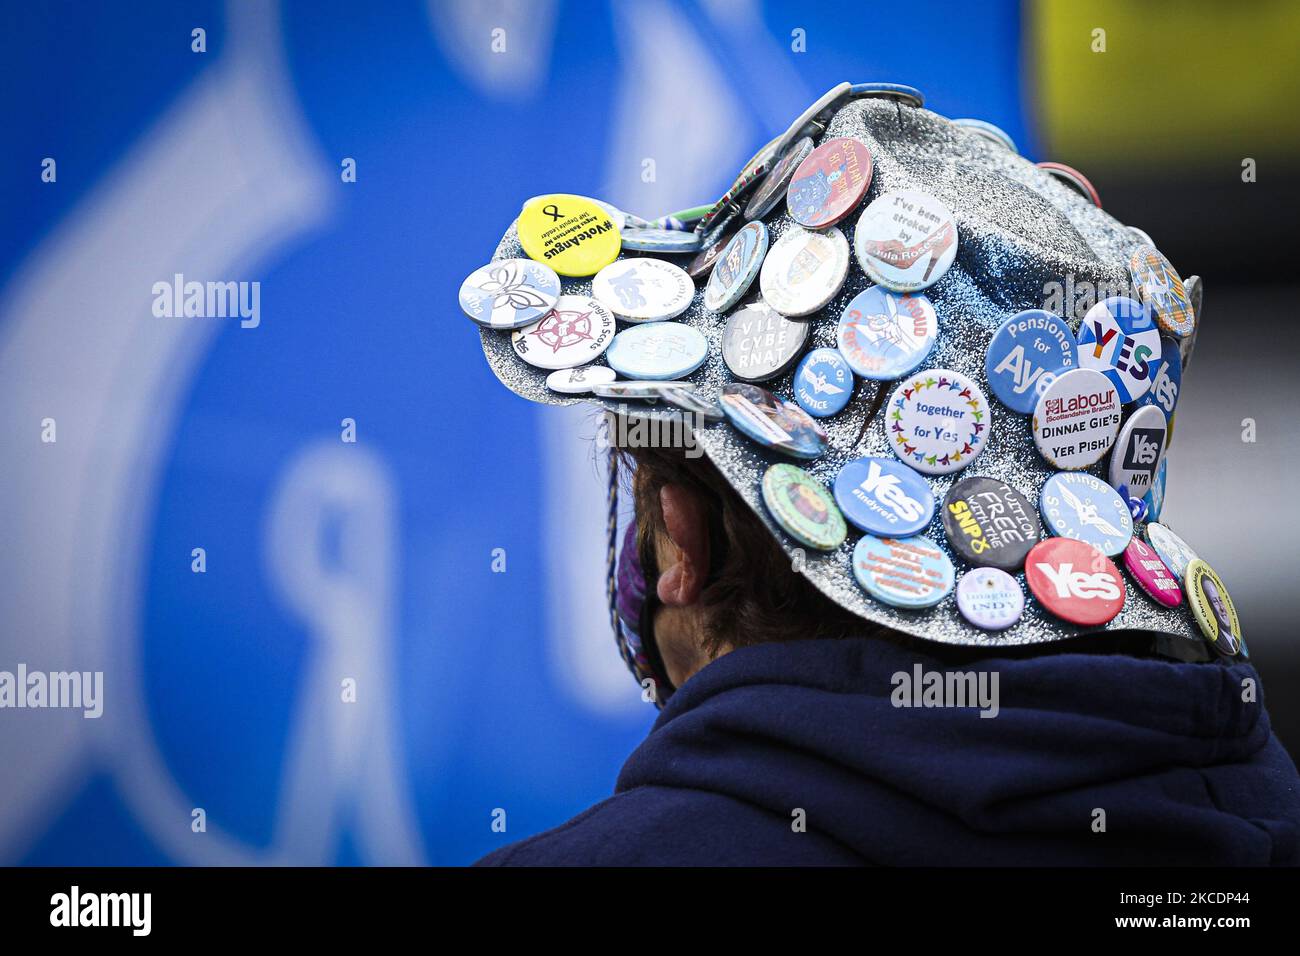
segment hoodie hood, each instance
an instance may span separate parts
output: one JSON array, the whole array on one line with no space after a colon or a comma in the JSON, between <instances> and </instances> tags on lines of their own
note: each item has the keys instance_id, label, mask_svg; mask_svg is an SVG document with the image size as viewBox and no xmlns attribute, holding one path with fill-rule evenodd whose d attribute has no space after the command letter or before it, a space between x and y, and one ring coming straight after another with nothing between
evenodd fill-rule
<instances>
[{"instance_id":1,"label":"hoodie hood","mask_svg":"<svg viewBox=\"0 0 1300 956\"><path fill-rule=\"evenodd\" d=\"M912 865L1102 865L1153 864L1277 865L1297 862L1300 785L1293 762L1271 732L1256 671L1249 665L1179 663L1114 654L1066 653L1022 659L989 658L955 666L877 638L764 645L736 650L706 666L679 689L619 775L619 794L647 787L707 791L760 808L787 822L802 808L808 827L869 863ZM952 672L983 674L984 691L995 694L996 707L970 707L899 706L924 699L915 678Z\"/></svg>"}]
</instances>

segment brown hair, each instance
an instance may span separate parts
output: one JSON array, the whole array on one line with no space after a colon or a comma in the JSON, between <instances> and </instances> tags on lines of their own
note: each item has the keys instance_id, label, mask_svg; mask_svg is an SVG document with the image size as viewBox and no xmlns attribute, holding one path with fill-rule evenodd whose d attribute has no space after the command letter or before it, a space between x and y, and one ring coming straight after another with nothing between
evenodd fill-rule
<instances>
[{"instance_id":1,"label":"brown hair","mask_svg":"<svg viewBox=\"0 0 1300 956\"><path fill-rule=\"evenodd\" d=\"M992 656L1018 659L1037 655L1081 652L1199 660L1211 658L1205 647L1203 657L1191 652L1184 641L1174 639L1172 646L1160 633L1128 630L1089 634L1045 645L965 646L928 642L854 615L820 592L803 574L797 572L774 536L707 456L688 457L685 445L618 448L624 481L636 503L638 553L648 577L652 574L655 536L665 530L658 490L668 483L692 488L705 501L710 517L710 575L701 597L706 616L705 651L712 659L727 645L736 648L758 644L820 638L874 637L920 651L952 665L965 664ZM648 600L652 600L654 581L648 580Z\"/></svg>"},{"instance_id":2,"label":"brown hair","mask_svg":"<svg viewBox=\"0 0 1300 956\"><path fill-rule=\"evenodd\" d=\"M620 449L624 466L635 465L630 482L638 520L638 545L643 567L653 569L653 541L665 528L658 490L669 483L684 486L696 492L704 501L710 517L710 572L701 600L705 615L705 652L713 658L725 644L733 647L816 638L840 638L886 632L884 628L856 616L820 592L794 565L768 529L707 456L687 457L684 447L641 447Z\"/></svg>"}]
</instances>

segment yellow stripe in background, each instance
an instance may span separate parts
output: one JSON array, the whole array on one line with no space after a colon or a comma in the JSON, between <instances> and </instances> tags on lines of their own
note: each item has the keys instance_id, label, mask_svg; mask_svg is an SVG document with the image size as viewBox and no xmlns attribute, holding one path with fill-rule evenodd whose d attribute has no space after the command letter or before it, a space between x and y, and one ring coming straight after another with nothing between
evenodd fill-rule
<instances>
[{"instance_id":1,"label":"yellow stripe in background","mask_svg":"<svg viewBox=\"0 0 1300 956\"><path fill-rule=\"evenodd\" d=\"M1224 152L1250 158L1266 153L1274 160L1300 157L1300 1L1284 0L1233 3L1186 0L1071 2L1067 0L1027 0L1028 94L1046 157L1092 171L1152 159L1191 171ZM1094 52L1094 30L1105 30L1105 52Z\"/></svg>"}]
</instances>

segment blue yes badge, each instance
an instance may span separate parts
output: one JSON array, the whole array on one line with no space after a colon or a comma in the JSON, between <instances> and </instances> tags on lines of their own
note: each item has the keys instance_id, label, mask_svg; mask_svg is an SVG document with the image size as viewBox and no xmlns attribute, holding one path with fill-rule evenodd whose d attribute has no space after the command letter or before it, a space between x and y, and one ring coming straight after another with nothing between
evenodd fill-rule
<instances>
[{"instance_id":1,"label":"blue yes badge","mask_svg":"<svg viewBox=\"0 0 1300 956\"><path fill-rule=\"evenodd\" d=\"M843 410L851 398L854 386L853 372L839 352L831 348L819 348L812 351L801 361L794 378L794 390L797 403L812 416L822 418L833 416Z\"/></svg>"},{"instance_id":2,"label":"blue yes badge","mask_svg":"<svg viewBox=\"0 0 1300 956\"><path fill-rule=\"evenodd\" d=\"M892 537L905 537L916 533L929 525L935 513L935 499L927 481L912 469L894 459L864 457L846 463L834 481L833 492L835 500L847 519L855 526L870 533Z\"/></svg>"},{"instance_id":3,"label":"blue yes badge","mask_svg":"<svg viewBox=\"0 0 1300 956\"><path fill-rule=\"evenodd\" d=\"M1078 367L1078 355L1075 337L1063 319L1046 310L1027 310L1007 318L992 338L986 357L986 378L995 396L1012 411L1027 415L1033 412L1039 396L1061 373Z\"/></svg>"},{"instance_id":4,"label":"blue yes badge","mask_svg":"<svg viewBox=\"0 0 1300 956\"><path fill-rule=\"evenodd\" d=\"M1155 367L1152 383L1149 389L1137 402L1138 406L1155 405L1163 411L1172 433L1172 421L1181 386L1182 362L1178 347L1171 339L1161 337L1161 356Z\"/></svg>"}]
</instances>

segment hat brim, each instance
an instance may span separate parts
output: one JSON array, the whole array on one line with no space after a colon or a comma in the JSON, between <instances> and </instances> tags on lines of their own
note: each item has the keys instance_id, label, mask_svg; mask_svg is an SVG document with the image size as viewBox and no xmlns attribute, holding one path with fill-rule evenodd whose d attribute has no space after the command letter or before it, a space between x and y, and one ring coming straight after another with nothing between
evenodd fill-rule
<instances>
[{"instance_id":1,"label":"hat brim","mask_svg":"<svg viewBox=\"0 0 1300 956\"><path fill-rule=\"evenodd\" d=\"M838 226L852 243L852 227L861 210L883 192L914 187L938 197L952 210L960 229L957 259L940 281L925 291L939 315L939 342L922 368L949 368L973 377L990 396L984 372L985 351L993 334L1007 315L1042 306L1054 282L1066 290L1128 287L1128 255L1143 242L1128 228L1025 159L929 111L878 99L852 101L837 112L825 136L849 136L867 145L875 162L872 182L861 208ZM1147 596L1130 577L1125 580L1127 596L1122 611L1102 628L1076 626L1054 616L1026 591L1026 608L1019 622L1002 632L976 628L959 613L953 593L928 610L904 610L874 600L856 583L851 554L860 533L851 528L847 541L831 553L803 548L776 524L761 501L761 479L769 464L793 460L754 442L723 421L696 427L693 417L666 406L552 392L546 385L547 371L529 365L514 353L509 332L481 329L484 355L499 380L519 396L546 405L588 403L625 415L681 421L698 444L792 558L801 550L803 572L826 596L862 618L920 638L945 644L993 647L1052 643L1103 631L1159 634L1180 658L1203 659L1211 656L1186 605L1168 609ZM957 479L987 475L1006 482L1036 503L1043 484L1056 470L1037 454L1028 416L1013 413L990 398L993 418L986 447L968 467L954 474L927 477L938 502ZM844 463L862 456L893 457L879 407L897 383L858 380L852 400L840 414L820 421L830 436L828 451L813 462L796 462L829 487ZM686 377L706 399L714 399L733 378L722 358L723 317L704 309L700 287L690 308L676 320L696 328L709 342L709 356L699 369ZM808 348L834 347L837 319L852 298L872 284L856 265L832 303L805 320L813 323ZM949 545L937 510L931 526L923 532L952 558L958 577L970 567ZM497 248L494 259L524 256L513 223ZM794 223L780 204L766 219L773 243ZM792 399L792 371L762 385L781 398ZM562 278L564 294L590 295L591 278ZM1082 295L1076 308L1061 310L1075 332L1088 300ZM1102 465L1087 469L1105 481ZM683 257L658 256L681 263Z\"/></svg>"}]
</instances>

